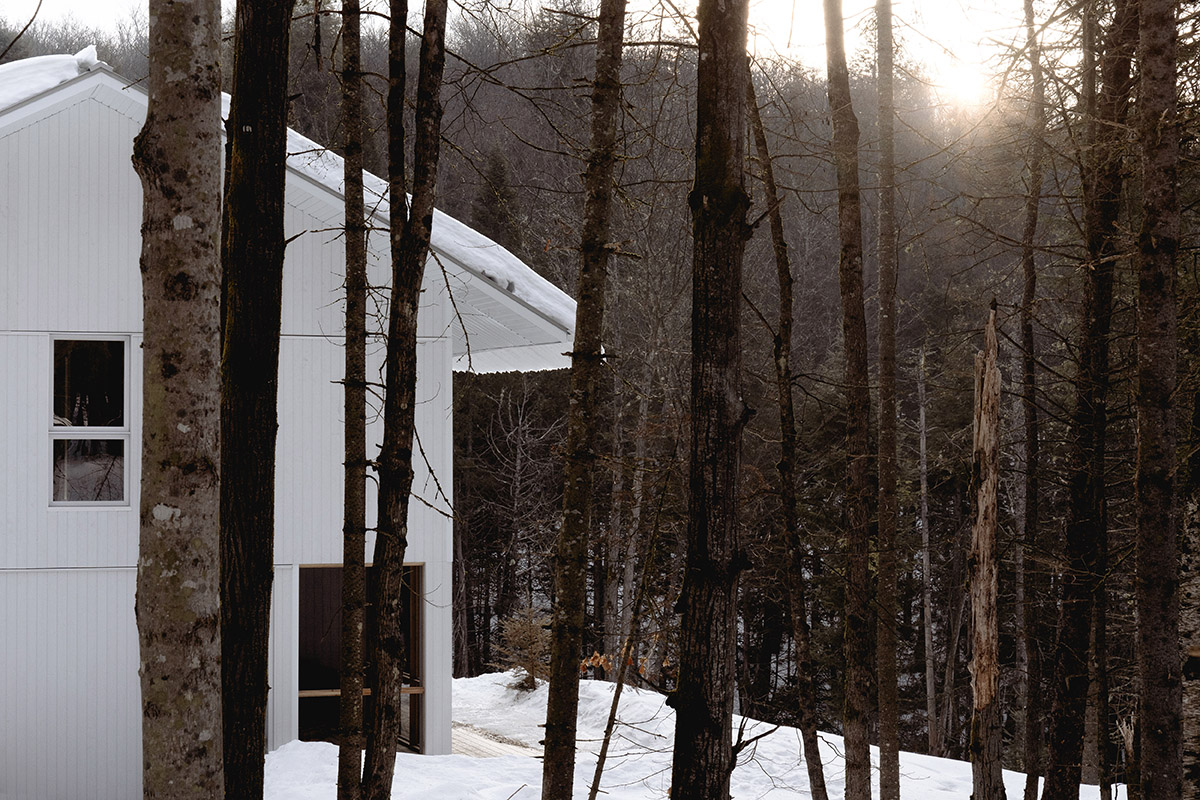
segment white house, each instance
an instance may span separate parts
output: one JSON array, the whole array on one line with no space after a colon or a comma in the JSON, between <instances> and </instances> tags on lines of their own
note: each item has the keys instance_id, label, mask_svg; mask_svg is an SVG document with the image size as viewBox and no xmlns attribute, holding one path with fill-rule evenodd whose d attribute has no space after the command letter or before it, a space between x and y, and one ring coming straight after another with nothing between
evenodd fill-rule
<instances>
[{"instance_id":1,"label":"white house","mask_svg":"<svg viewBox=\"0 0 1200 800\"><path fill-rule=\"evenodd\" d=\"M0 799L123 800L140 795L140 709L134 601L140 463L141 335L140 239L141 189L129 156L146 111L146 94L97 62L92 48L74 56L49 56L0 66L0 451L5 456L0 479ZM341 161L292 133L287 181L287 246L280 368L276 531L268 735L270 748L322 728L336 712L337 597L341 556L342 438L342 228ZM447 516L452 490L451 370L536 370L567 366L575 303L498 245L445 215L436 217L420 321L418 433L426 463L417 463L407 556L416 593L410 609L416 653L407 706L406 742L427 753L447 753L450 745L452 526ZM370 243L373 285L386 283L386 235L373 234ZM383 182L368 177L368 201L380 229L388 224ZM377 442L381 424L376 419L369 435Z\"/></svg>"}]
</instances>

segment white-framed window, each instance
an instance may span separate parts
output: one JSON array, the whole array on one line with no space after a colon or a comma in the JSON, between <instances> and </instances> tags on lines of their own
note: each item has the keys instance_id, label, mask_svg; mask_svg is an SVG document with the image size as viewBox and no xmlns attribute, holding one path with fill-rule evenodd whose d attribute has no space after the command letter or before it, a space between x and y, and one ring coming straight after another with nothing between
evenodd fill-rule
<instances>
[{"instance_id":1,"label":"white-framed window","mask_svg":"<svg viewBox=\"0 0 1200 800\"><path fill-rule=\"evenodd\" d=\"M129 337L75 335L52 336L51 407L49 411L49 444L51 451L51 506L73 505L129 506L129 485L126 467L130 450Z\"/></svg>"}]
</instances>

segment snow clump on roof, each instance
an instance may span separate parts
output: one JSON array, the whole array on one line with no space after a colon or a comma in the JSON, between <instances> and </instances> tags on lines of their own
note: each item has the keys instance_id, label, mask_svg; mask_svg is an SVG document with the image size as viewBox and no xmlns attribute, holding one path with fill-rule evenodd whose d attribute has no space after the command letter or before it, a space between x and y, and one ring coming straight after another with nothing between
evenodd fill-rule
<instances>
[{"instance_id":1,"label":"snow clump on roof","mask_svg":"<svg viewBox=\"0 0 1200 800\"><path fill-rule=\"evenodd\" d=\"M90 45L73 55L59 54L34 57L15 61L0 65L0 109L12 106L88 71L102 64L98 59L95 45Z\"/></svg>"}]
</instances>

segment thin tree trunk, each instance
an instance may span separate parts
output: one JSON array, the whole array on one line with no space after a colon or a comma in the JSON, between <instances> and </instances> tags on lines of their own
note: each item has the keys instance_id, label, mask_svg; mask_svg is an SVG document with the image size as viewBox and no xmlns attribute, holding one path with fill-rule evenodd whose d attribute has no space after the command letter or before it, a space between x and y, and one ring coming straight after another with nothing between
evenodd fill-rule
<instances>
[{"instance_id":1,"label":"thin tree trunk","mask_svg":"<svg viewBox=\"0 0 1200 800\"><path fill-rule=\"evenodd\" d=\"M997 543L1001 378L998 366L998 345L996 337L996 310L992 307L985 332L985 351L976 355L975 372L975 417L972 480L973 530L970 564L971 569L972 667L973 709L970 744L974 800L1003 800L1005 793L1001 768L1001 733L999 699L999 630L997 606L999 562L997 556Z\"/></svg>"},{"instance_id":2,"label":"thin tree trunk","mask_svg":"<svg viewBox=\"0 0 1200 800\"><path fill-rule=\"evenodd\" d=\"M731 725L734 695L737 588L741 566L737 540L740 446L748 412L741 396L741 353L740 326L743 250L749 232L745 219L749 203L744 186L746 43L748 3L744 0L701 0L698 10L697 125L694 184L689 196L693 220L693 259L691 393L692 401L687 533L687 563L680 604L682 616L678 686L669 701L676 712L671 794L672 800L728 800L734 759Z\"/></svg>"},{"instance_id":3,"label":"thin tree trunk","mask_svg":"<svg viewBox=\"0 0 1200 800\"><path fill-rule=\"evenodd\" d=\"M1183 716L1182 725L1183 753L1183 800L1200 800L1200 391L1193 396L1193 412L1191 426L1191 441L1186 500L1180 544L1181 590L1180 628L1184 653L1183 671Z\"/></svg>"},{"instance_id":4,"label":"thin tree trunk","mask_svg":"<svg viewBox=\"0 0 1200 800\"><path fill-rule=\"evenodd\" d=\"M1036 656L1033 631L1037 618L1029 589L1027 552L1034 548L1039 538L1040 426L1037 403L1036 344L1034 336L1033 318L1037 296L1036 240L1043 181L1046 125L1045 87L1032 0L1025 0L1026 53L1030 69L1032 88L1028 118L1029 133L1028 180L1022 241L1021 263L1024 282L1020 318L1022 358L1021 402L1024 438L1022 482L1022 513L1019 523L1020 536L1016 550L1018 704L1021 709L1023 766L1026 772L1024 800L1035 800L1040 769L1040 660Z\"/></svg>"},{"instance_id":5,"label":"thin tree trunk","mask_svg":"<svg viewBox=\"0 0 1200 800\"><path fill-rule=\"evenodd\" d=\"M366 613L365 549L366 545L366 286L366 230L363 179L363 115L359 0L342 0L342 92L341 123L344 139L345 294L344 473L341 661L339 715L338 800L359 800L362 792L363 702Z\"/></svg>"},{"instance_id":6,"label":"thin tree trunk","mask_svg":"<svg viewBox=\"0 0 1200 800\"><path fill-rule=\"evenodd\" d=\"M624 532L621 504L624 491L623 447L624 443L623 414L624 405L617 401L619 376L614 373L614 414L612 450L613 463L611 471L613 484L610 501L609 522L604 538L606 554L604 590L604 653L613 658L618 657L621 638L621 594L626 536Z\"/></svg>"},{"instance_id":7,"label":"thin tree trunk","mask_svg":"<svg viewBox=\"0 0 1200 800\"><path fill-rule=\"evenodd\" d=\"M1112 303L1114 263L1119 254L1117 223L1122 185L1122 134L1131 87L1130 71L1137 27L1137 10L1134 0L1120 2L1105 43L1100 66L1101 90L1097 101L1088 101L1096 121L1090 151L1085 154L1085 228L1089 258L1084 270L1086 283L1079 373L1076 380L1076 399L1070 422L1071 457L1068 468L1069 501L1066 528L1066 569L1063 575L1059 628L1056 641L1050 735L1044 799L1065 800L1079 797L1085 712L1090 672L1087 656L1098 592L1102 591L1103 554L1106 550L1107 528L1104 471L1107 417L1108 345Z\"/></svg>"},{"instance_id":8,"label":"thin tree trunk","mask_svg":"<svg viewBox=\"0 0 1200 800\"><path fill-rule=\"evenodd\" d=\"M383 442L378 460L379 491L374 566L377 576L370 600L376 619L376 638L371 659L376 680L363 779L364 796L369 800L387 800L391 796L396 750L399 741L403 678L409 666L404 663L406 632L403 611L403 582L415 428L418 307L433 218L442 110L440 95L445 54L446 0L427 0L420 53L415 119L413 184L411 202L405 199L403 107L404 101L404 43L407 8L406 0L393 0L391 10L388 107L389 137L389 190L392 273L386 360Z\"/></svg>"},{"instance_id":9,"label":"thin tree trunk","mask_svg":"<svg viewBox=\"0 0 1200 800\"><path fill-rule=\"evenodd\" d=\"M143 797L177 800L224 797L221 708L219 545L219 380L221 173L219 54L220 8L215 0L183 4L152 0L149 12L149 100L146 123L134 141L133 164L143 186L141 270L143 283L143 357L142 467L139 516L140 530L136 609L139 643L142 714Z\"/></svg>"},{"instance_id":10,"label":"thin tree trunk","mask_svg":"<svg viewBox=\"0 0 1200 800\"><path fill-rule=\"evenodd\" d=\"M869 800L871 793L868 729L870 713L870 679L872 655L870 642L871 598L869 571L870 522L872 515L871 457L869 444L870 404L867 359L867 340L863 293L863 249L858 164L859 126L852 107L845 52L841 0L824 0L829 103L833 126L833 149L838 185L838 220L840 244L839 279L843 321L847 459L846 502L847 575L844 644L846 667L843 717L846 753L846 800Z\"/></svg>"},{"instance_id":11,"label":"thin tree trunk","mask_svg":"<svg viewBox=\"0 0 1200 800\"><path fill-rule=\"evenodd\" d=\"M941 737L941 751L943 756L955 755L951 750L952 734L956 733L956 699L958 668L957 656L966 606L969 599L969 592L963 590L959 595L957 602L953 602L949 615L950 624L947 630L947 642L946 661L943 679L942 700L938 726ZM951 586L962 586L964 582L961 556L957 560L952 571ZM957 735L952 737L957 740Z\"/></svg>"},{"instance_id":12,"label":"thin tree trunk","mask_svg":"<svg viewBox=\"0 0 1200 800\"><path fill-rule=\"evenodd\" d=\"M563 496L563 519L555 561L555 602L553 614L549 693L547 707L542 797L549 800L572 796L575 759L579 672L586 604L586 576L594 467L597 456L597 392L603 379L602 344L609 251L608 240L612 186L621 93L620 71L623 45L625 0L601 0L592 101L591 146L585 177L585 217L581 240L581 262L569 408Z\"/></svg>"},{"instance_id":13,"label":"thin tree trunk","mask_svg":"<svg viewBox=\"0 0 1200 800\"><path fill-rule=\"evenodd\" d=\"M929 525L929 500L927 442L926 352L923 344L920 353L918 380L920 515L920 525L922 536L922 595L925 654L925 677L928 748L931 755L939 756L942 752L942 741L938 722L933 625L933 595L932 554Z\"/></svg>"},{"instance_id":14,"label":"thin tree trunk","mask_svg":"<svg viewBox=\"0 0 1200 800\"><path fill-rule=\"evenodd\" d=\"M747 80L747 104L769 212L773 251L776 265L779 291L778 329L775 333L773 351L780 419L781 453L779 462L780 494L788 552L788 585L796 667L798 718L811 795L814 800L828 800L816 726L816 705L810 637L807 615L807 590L804 572L804 553L806 548L799 520L799 500L796 480L799 448L792 387L791 352L793 317L793 279L777 187L767 140L756 98L753 79Z\"/></svg>"},{"instance_id":15,"label":"thin tree trunk","mask_svg":"<svg viewBox=\"0 0 1200 800\"><path fill-rule=\"evenodd\" d=\"M1109 750L1110 712L1107 652L1107 596L1106 585L1102 577L1097 587L1094 608L1091 672L1091 681L1094 686L1096 726L1096 766L1101 800L1112 800L1112 776ZM1107 537L1103 539L1097 565L1102 576L1108 573Z\"/></svg>"},{"instance_id":16,"label":"thin tree trunk","mask_svg":"<svg viewBox=\"0 0 1200 800\"><path fill-rule=\"evenodd\" d=\"M1179 570L1175 499L1176 437L1174 402L1177 377L1175 270L1179 240L1180 216L1177 179L1180 155L1177 113L1177 3L1172 0L1141 0L1140 37L1139 137L1142 150L1142 225L1139 233L1137 331L1137 549L1135 591L1138 618L1137 651L1140 678L1141 752L1140 772L1142 795L1148 800L1178 800L1182 793L1181 672L1179 625Z\"/></svg>"},{"instance_id":17,"label":"thin tree trunk","mask_svg":"<svg viewBox=\"0 0 1200 800\"><path fill-rule=\"evenodd\" d=\"M880 800L900 800L899 760L899 711L896 628L897 606L897 530L898 520L897 487L896 322L896 294L898 263L895 214L896 194L895 160L892 10L891 0L877 0L878 122L880 138L879 261L879 315L878 332L879 384L878 495L876 669L878 693L880 772Z\"/></svg>"}]
</instances>

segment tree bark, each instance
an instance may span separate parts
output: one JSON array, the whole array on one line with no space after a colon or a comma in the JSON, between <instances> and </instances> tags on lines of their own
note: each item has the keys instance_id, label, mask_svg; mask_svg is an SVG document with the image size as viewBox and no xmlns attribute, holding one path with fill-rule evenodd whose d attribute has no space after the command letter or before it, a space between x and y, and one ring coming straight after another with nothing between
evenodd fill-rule
<instances>
[{"instance_id":1,"label":"tree bark","mask_svg":"<svg viewBox=\"0 0 1200 800\"><path fill-rule=\"evenodd\" d=\"M338 800L360 800L362 792L362 778L364 659L366 620L366 414L366 225L363 180L363 120L360 19L360 0L344 0L342 7L341 123L344 140L345 293L344 478L341 661L339 712Z\"/></svg>"},{"instance_id":2,"label":"tree bark","mask_svg":"<svg viewBox=\"0 0 1200 800\"><path fill-rule=\"evenodd\" d=\"M1043 182L1046 125L1045 86L1032 0L1024 0L1027 57L1030 69L1032 89L1028 118L1029 134L1028 178L1021 251L1023 290L1020 318L1022 357L1021 402L1024 430L1022 485L1022 512L1019 524L1020 535L1016 555L1017 620L1018 626L1017 650L1018 702L1021 708L1023 767L1026 771L1025 800L1035 800L1040 769L1041 714L1040 663L1034 642L1034 629L1037 623L1036 606L1031 600L1037 594L1026 591L1030 586L1026 555L1039 541L1040 429L1037 401L1036 344L1034 335L1033 318L1037 295L1036 241Z\"/></svg>"},{"instance_id":3,"label":"tree bark","mask_svg":"<svg viewBox=\"0 0 1200 800\"><path fill-rule=\"evenodd\" d=\"M1200 392L1194 394L1187 490L1180 543L1181 587L1180 627L1184 654L1182 674L1183 682L1183 718L1182 723L1183 757L1182 797L1186 800L1200 800Z\"/></svg>"},{"instance_id":4,"label":"tree bark","mask_svg":"<svg viewBox=\"0 0 1200 800\"><path fill-rule=\"evenodd\" d=\"M427 0L420 53L416 103L412 193L410 202L405 197L403 109L407 4L404 0L391 1L388 107L389 202L392 273L386 360L383 440L378 460L379 490L374 568L378 577L368 600L376 616L376 639L370 659L374 668L373 706L367 738L362 793L367 800L389 800L391 793L400 725L406 632L402 611L404 564L411 485L417 378L417 326L418 308L433 219L442 111L440 96L445 55L446 0Z\"/></svg>"},{"instance_id":5,"label":"tree bark","mask_svg":"<svg viewBox=\"0 0 1200 800\"><path fill-rule=\"evenodd\" d=\"M898 263L895 214L896 194L895 161L892 8L891 0L876 0L877 58L878 123L880 138L880 179L878 264L879 272L879 319L878 328L879 388L878 493L876 672L878 691L880 773L880 800L900 800L899 758L899 711L896 628L897 608L897 530L898 520L897 485L896 317L896 294Z\"/></svg>"},{"instance_id":6,"label":"tree bark","mask_svg":"<svg viewBox=\"0 0 1200 800\"><path fill-rule=\"evenodd\" d=\"M219 54L220 8L215 0L181 4L154 0L150 6L148 105L146 123L134 141L133 164L144 188L141 267L143 283L143 361L142 464L136 613L139 636L142 713L143 792L144 798L219 798L224 796L221 708L219 553L219 380L221 171Z\"/></svg>"},{"instance_id":7,"label":"tree bark","mask_svg":"<svg viewBox=\"0 0 1200 800\"><path fill-rule=\"evenodd\" d=\"M1137 549L1135 591L1138 618L1137 651L1140 678L1141 750L1140 773L1142 796L1148 800L1177 800L1181 795L1181 668L1179 626L1179 570L1175 499L1176 437L1174 403L1177 378L1175 270L1179 239L1180 217L1177 180L1180 154L1177 115L1177 48L1176 3L1171 0L1142 0L1140 8L1140 81L1138 130L1142 153L1142 223L1138 240L1137 373Z\"/></svg>"},{"instance_id":8,"label":"tree bark","mask_svg":"<svg viewBox=\"0 0 1200 800\"><path fill-rule=\"evenodd\" d=\"M273 555L278 376L284 247L284 203L289 35L293 0L241 0L236 9L231 102L227 130L228 157L222 247L224 324L221 369L221 577L222 707L226 795L231 798L257 798L263 794L271 591L274 565Z\"/></svg>"},{"instance_id":9,"label":"tree bark","mask_svg":"<svg viewBox=\"0 0 1200 800\"><path fill-rule=\"evenodd\" d=\"M932 554L929 525L929 498L927 445L926 350L923 344L919 360L918 383L920 514L920 525L922 536L922 598L925 653L925 679L928 750L930 755L940 756L942 752L942 741L938 722L933 625L933 601Z\"/></svg>"},{"instance_id":10,"label":"tree bark","mask_svg":"<svg viewBox=\"0 0 1200 800\"><path fill-rule=\"evenodd\" d=\"M1120 253L1117 224L1122 186L1122 133L1131 90L1131 67L1137 27L1137 4L1128 0L1119 4L1100 59L1101 89L1094 106L1094 134L1088 136L1091 145L1082 157L1085 171L1085 231L1088 251L1079 372L1076 381L1076 398L1070 421L1071 456L1068 467L1069 502L1066 529L1066 568L1063 578L1055 662L1045 798L1078 798L1085 716L1090 671L1087 657L1097 596L1102 590L1107 533L1104 469L1106 442L1109 332L1112 306L1114 263Z\"/></svg>"},{"instance_id":11,"label":"tree bark","mask_svg":"<svg viewBox=\"0 0 1200 800\"><path fill-rule=\"evenodd\" d=\"M970 746L974 800L1003 800L1005 794L1001 766L1001 733L999 699L999 630L997 605L999 564L997 549L1001 377L997 363L996 312L993 306L985 331L985 350L975 356L975 416L972 476L973 534L970 554L973 706Z\"/></svg>"},{"instance_id":12,"label":"tree bark","mask_svg":"<svg viewBox=\"0 0 1200 800\"><path fill-rule=\"evenodd\" d=\"M768 144L751 77L747 82L747 105L763 182L779 288L778 327L774 337L773 351L780 420L781 452L778 464L780 495L788 553L787 581L791 608L791 624L795 650L798 718L811 795L814 800L828 800L816 723L816 704L810 636L807 614L807 589L804 568L805 541L801 531L797 485L798 452L799 448L792 387L791 350L794 307L793 279L779 196Z\"/></svg>"},{"instance_id":13,"label":"tree bark","mask_svg":"<svg viewBox=\"0 0 1200 800\"><path fill-rule=\"evenodd\" d=\"M572 365L563 495L563 518L555 560L555 603L553 612L550 675L543 763L543 800L572 796L575 761L579 673L586 605L586 575L592 512L592 490L597 452L597 393L604 377L602 341L609 253L608 238L617 124L620 116L621 82L625 0L601 0L592 100L591 145L585 176L585 217L581 240L581 262Z\"/></svg>"},{"instance_id":14,"label":"tree bark","mask_svg":"<svg viewBox=\"0 0 1200 800\"><path fill-rule=\"evenodd\" d=\"M749 203L743 181L744 160L747 4L744 0L701 0L698 11L697 124L694 183L689 199L693 220L693 258L691 395L692 399L686 569L680 604L682 615L678 685L669 700L676 713L671 795L674 800L728 800L734 759L731 725L734 696L737 588L743 556L739 555L737 535L740 446L748 411L741 397L741 358L740 325L743 250L748 231L745 219Z\"/></svg>"},{"instance_id":15,"label":"tree bark","mask_svg":"<svg viewBox=\"0 0 1200 800\"><path fill-rule=\"evenodd\" d=\"M863 249L858 163L859 126L852 107L845 53L841 0L824 0L829 103L833 127L833 149L838 185L838 222L840 243L839 284L842 305L847 466L846 497L847 576L844 641L846 668L843 718L846 752L846 800L869 800L871 793L868 730L870 711L869 689L872 656L870 643L871 601L869 554L872 495L869 437L870 407L866 329L863 292Z\"/></svg>"}]
</instances>

